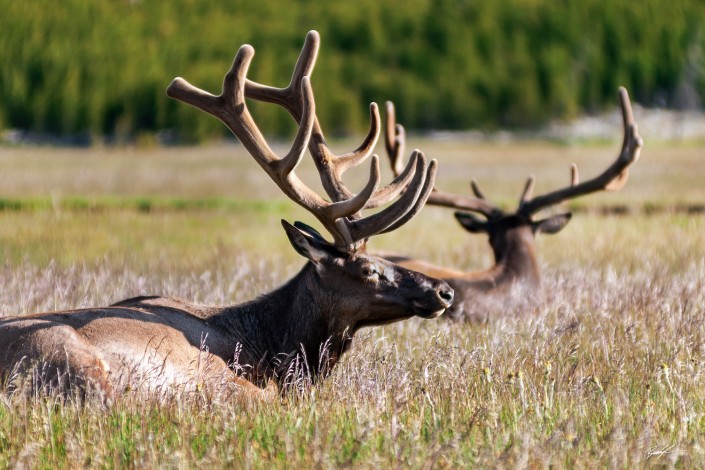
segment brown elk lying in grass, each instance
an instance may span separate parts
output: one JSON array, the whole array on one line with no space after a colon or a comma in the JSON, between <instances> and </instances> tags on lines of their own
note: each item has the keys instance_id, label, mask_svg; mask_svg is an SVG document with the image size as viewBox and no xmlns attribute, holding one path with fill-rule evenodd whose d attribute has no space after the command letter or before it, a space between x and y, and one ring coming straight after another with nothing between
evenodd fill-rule
<instances>
[{"instance_id":1,"label":"brown elk lying in grass","mask_svg":"<svg viewBox=\"0 0 705 470\"><path fill-rule=\"evenodd\" d=\"M312 381L324 375L348 348L355 333L360 327L385 324L412 317L435 318L451 305L454 293L446 283L365 253L367 237L395 229L413 217L424 204L433 186L437 162L427 163L421 152L414 152L406 172L389 186L379 189L380 174L378 158L373 156L369 181L357 195L352 195L339 178L346 167L358 164L369 156L381 130L377 108L373 104L371 133L359 150L338 158L328 151L316 119L310 79L320 39L313 31L308 36L288 88L272 89L246 80L246 74L255 50L247 44L240 48L230 71L226 74L221 95L213 96L176 77L167 90L167 95L215 115L229 127L252 156L286 195L313 214L333 236L333 243L326 241L317 231L297 221L294 225L281 221L293 248L308 260L304 268L281 288L244 304L222 307L202 306L164 297L134 297L109 306L5 318L0 321L0 375L6 382L13 371L32 372L42 386L95 387L107 397L134 388L160 392L206 387L217 391L238 390L256 394L272 379L285 386L295 364L304 359ZM251 93L257 98L285 105L301 122L290 152L281 159L271 150L248 111L245 96ZM331 203L303 184L294 171L308 148L319 164L327 158L329 172L323 175ZM396 200L374 216L361 217L361 210Z\"/></svg>"},{"instance_id":2,"label":"brown elk lying in grass","mask_svg":"<svg viewBox=\"0 0 705 470\"><path fill-rule=\"evenodd\" d=\"M624 137L621 151L616 160L601 175L579 184L576 164L571 167L571 186L532 198L534 178L529 178L520 199L518 208L513 212L506 212L486 199L475 181L470 182L475 197L448 193L434 189L428 199L427 204L458 209L454 215L463 228L472 233L487 233L496 263L490 268L482 271L466 272L439 266L401 256L383 255L387 259L414 270L443 279L455 290L456 298L454 304L444 317L456 320L465 319L476 320L484 318L483 304L505 300L510 290L518 289L517 296L524 297L537 291L540 285L540 272L536 254L535 235L541 233L553 234L559 232L571 219L571 212L554 215L538 220L533 219L536 213L560 202L602 190L616 191L622 188L628 179L629 166L638 160L643 142L637 131L628 94L625 88L620 88L619 93L624 129ZM392 102L387 102L386 141L387 151L394 173L400 174L405 135L404 128L395 122L395 111ZM473 212L483 216L484 220L474 216Z\"/></svg>"}]
</instances>

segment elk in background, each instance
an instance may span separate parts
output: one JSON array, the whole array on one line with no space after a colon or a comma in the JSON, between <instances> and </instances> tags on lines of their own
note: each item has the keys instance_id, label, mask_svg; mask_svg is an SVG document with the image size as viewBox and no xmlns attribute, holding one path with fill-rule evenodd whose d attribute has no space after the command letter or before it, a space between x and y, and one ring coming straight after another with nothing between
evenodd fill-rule
<instances>
[{"instance_id":1,"label":"elk in background","mask_svg":"<svg viewBox=\"0 0 705 470\"><path fill-rule=\"evenodd\" d=\"M454 215L463 228L472 233L486 233L496 261L493 267L485 270L468 272L436 266L426 262L401 256L383 255L388 259L408 268L445 280L455 290L456 298L454 304L444 317L456 320L466 319L473 320L483 319L486 314L483 310L483 299L486 303L506 300L515 288L520 288L515 293L521 298L538 291L541 279L534 238L538 232L552 234L559 232L571 219L570 211L550 216L544 219L535 220L535 215L540 211L561 202L602 190L617 191L627 183L629 166L638 160L643 142L637 131L628 94L625 88L619 88L619 94L624 131L622 148L616 160L601 175L579 184L577 165L572 165L570 186L538 196L533 196L534 178L530 177L526 183L517 208L514 212L507 212L490 202L483 194L474 180L470 184L475 197L443 192L434 188L428 199L427 204L457 209ZM402 166L402 156L405 140L404 126L396 124L394 104L388 101L385 142L394 174L399 174ZM472 214L478 213L482 219Z\"/></svg>"},{"instance_id":2,"label":"elk in background","mask_svg":"<svg viewBox=\"0 0 705 470\"><path fill-rule=\"evenodd\" d=\"M405 177L379 190L380 174L378 158L373 155L368 184L354 196L339 179L344 167L362 162L371 153L380 131L380 120L374 104L369 144L339 160L336 170L328 175L336 196L330 203L304 184L294 171L309 146L317 160L330 155L321 136L315 145L309 145L313 129L317 126L313 94L309 78L315 61L319 38L313 31L308 36L289 86L284 89L269 88L245 80L255 50L250 45L241 46L224 80L222 93L216 97L176 77L167 89L168 95L216 116L224 122L263 169L287 196L314 215L334 238L332 243L306 224L281 222L294 249L308 260L302 270L280 288L244 304L221 307L195 305L180 300L155 296L134 297L109 306L5 318L0 321L0 383L16 372L40 377L35 386L97 388L107 398L130 388L160 393L182 390L245 391L246 396L259 394L271 379L284 386L297 378L292 375L304 363L312 381L325 375L349 347L354 333L362 327L385 324L412 317L437 318L453 301L453 291L446 283L365 253L366 240L376 234L393 230L412 218L424 204L433 186L437 162L428 163L422 153L414 151ZM300 113L301 122L290 152L280 158L271 150L251 116L245 100L246 88L251 86L270 101L283 103ZM360 211L396 199L395 203L364 219Z\"/></svg>"}]
</instances>

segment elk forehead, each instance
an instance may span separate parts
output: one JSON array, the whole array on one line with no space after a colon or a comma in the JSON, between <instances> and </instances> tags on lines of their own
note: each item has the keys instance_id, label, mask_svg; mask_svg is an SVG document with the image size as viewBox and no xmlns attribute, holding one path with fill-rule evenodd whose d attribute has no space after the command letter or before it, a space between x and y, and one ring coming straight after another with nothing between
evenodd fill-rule
<instances>
[{"instance_id":1,"label":"elk forehead","mask_svg":"<svg viewBox=\"0 0 705 470\"><path fill-rule=\"evenodd\" d=\"M383 262L382 260L375 260L370 262L370 266L379 276L387 281L394 286L398 285L399 270L398 267L392 264Z\"/></svg>"},{"instance_id":2,"label":"elk forehead","mask_svg":"<svg viewBox=\"0 0 705 470\"><path fill-rule=\"evenodd\" d=\"M398 270L398 266L384 259L367 255L363 255L358 258L362 270L377 273L388 279L392 280L396 278Z\"/></svg>"},{"instance_id":3,"label":"elk forehead","mask_svg":"<svg viewBox=\"0 0 705 470\"><path fill-rule=\"evenodd\" d=\"M384 280L387 285L394 288L398 287L403 282L412 282L421 292L436 291L438 280L431 278L424 274L401 266L382 258L367 256L364 261L361 267L363 271L367 271L372 275L376 275L379 279Z\"/></svg>"},{"instance_id":4,"label":"elk forehead","mask_svg":"<svg viewBox=\"0 0 705 470\"><path fill-rule=\"evenodd\" d=\"M386 278L391 280L396 278L397 271L393 266L389 265L386 265L381 267L380 271L384 276Z\"/></svg>"},{"instance_id":5,"label":"elk forehead","mask_svg":"<svg viewBox=\"0 0 705 470\"><path fill-rule=\"evenodd\" d=\"M523 225L527 225L531 223L531 216L526 216L522 214L503 214L499 217L490 219L487 221L492 225L509 229Z\"/></svg>"}]
</instances>

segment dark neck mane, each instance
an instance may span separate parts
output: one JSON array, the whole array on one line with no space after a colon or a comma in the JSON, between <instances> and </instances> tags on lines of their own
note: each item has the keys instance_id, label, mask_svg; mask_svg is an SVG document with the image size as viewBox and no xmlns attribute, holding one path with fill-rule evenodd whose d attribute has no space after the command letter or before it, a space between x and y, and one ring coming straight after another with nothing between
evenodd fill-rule
<instances>
[{"instance_id":1,"label":"dark neck mane","mask_svg":"<svg viewBox=\"0 0 705 470\"><path fill-rule=\"evenodd\" d=\"M210 318L208 323L222 332L230 344L229 350L214 352L230 362L235 362L234 367L239 368L255 382L261 384L271 377L282 385L298 379L297 374L302 372L313 380L325 375L349 346L352 334L352 325L336 324L327 319L334 318L346 318L345 312L337 312L342 307L336 303L334 293L323 288L313 265L309 262L299 273L281 287L254 300L224 308Z\"/></svg>"},{"instance_id":2,"label":"dark neck mane","mask_svg":"<svg viewBox=\"0 0 705 470\"><path fill-rule=\"evenodd\" d=\"M540 274L535 251L535 243L533 235L528 231L515 231L507 234L506 247L500 251L494 250L495 264L490 268L478 271L472 271L460 276L452 278L454 288L488 291L499 289L510 286L517 282L532 286L540 286Z\"/></svg>"}]
</instances>

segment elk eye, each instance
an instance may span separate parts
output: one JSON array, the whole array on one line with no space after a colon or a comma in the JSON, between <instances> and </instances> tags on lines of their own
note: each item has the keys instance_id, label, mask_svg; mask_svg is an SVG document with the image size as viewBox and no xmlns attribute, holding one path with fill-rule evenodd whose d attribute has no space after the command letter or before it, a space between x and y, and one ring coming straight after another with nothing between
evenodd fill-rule
<instances>
[{"instance_id":1,"label":"elk eye","mask_svg":"<svg viewBox=\"0 0 705 470\"><path fill-rule=\"evenodd\" d=\"M377 274L377 272L374 268L373 266L368 265L362 267L362 275L366 277L370 277L376 274Z\"/></svg>"}]
</instances>

